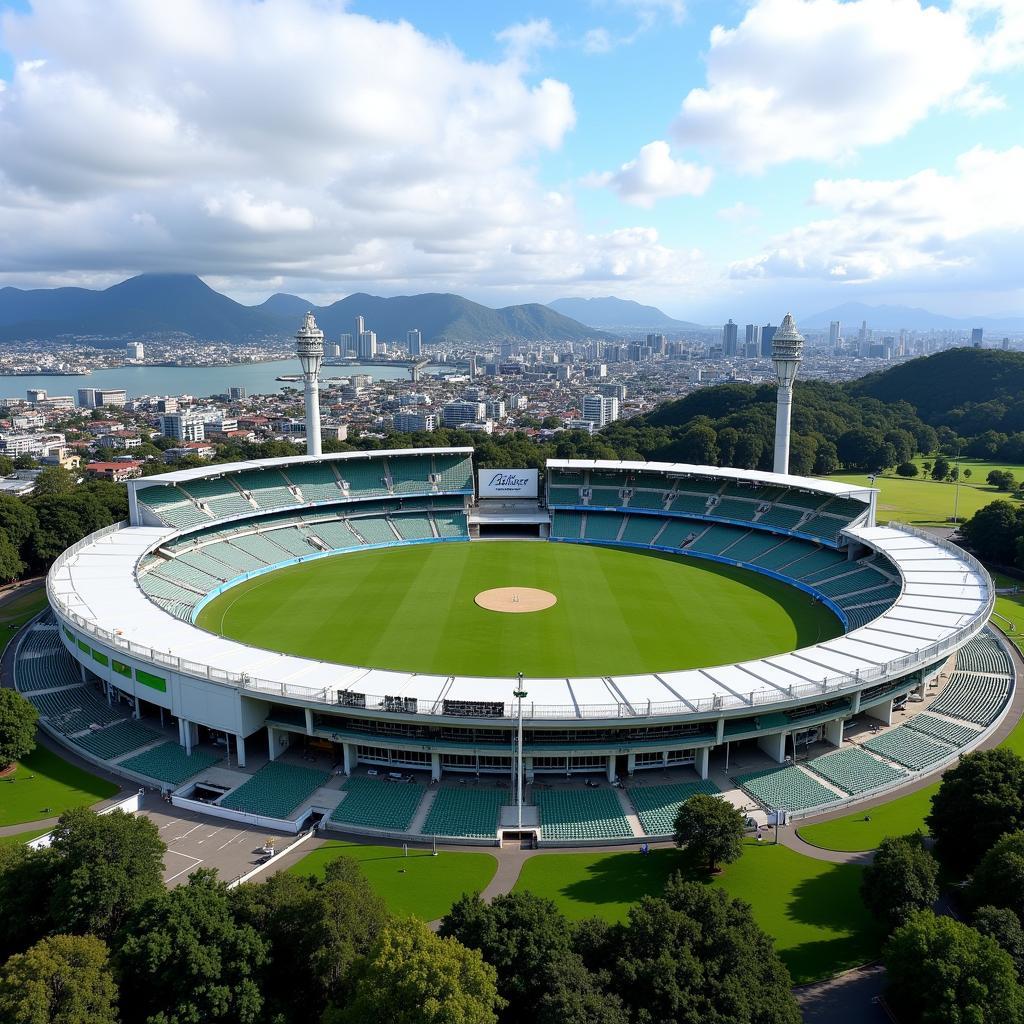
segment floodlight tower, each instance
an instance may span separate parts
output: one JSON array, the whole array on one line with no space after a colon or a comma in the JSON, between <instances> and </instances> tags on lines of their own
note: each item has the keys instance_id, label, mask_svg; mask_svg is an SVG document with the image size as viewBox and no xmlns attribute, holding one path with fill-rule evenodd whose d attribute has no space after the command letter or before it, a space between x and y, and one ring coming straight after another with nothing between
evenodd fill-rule
<instances>
[{"instance_id":1,"label":"floodlight tower","mask_svg":"<svg viewBox=\"0 0 1024 1024\"><path fill-rule=\"evenodd\" d=\"M301 365L304 384L307 455L318 455L322 454L319 403L319 375L324 356L324 332L318 328L312 312L307 312L302 326L296 336L297 352Z\"/></svg>"},{"instance_id":2,"label":"floodlight tower","mask_svg":"<svg viewBox=\"0 0 1024 1024\"><path fill-rule=\"evenodd\" d=\"M794 384L802 357L804 338L798 331L791 314L787 313L773 339L772 360L779 382L777 400L776 426L774 456L774 472L788 475L793 391Z\"/></svg>"}]
</instances>

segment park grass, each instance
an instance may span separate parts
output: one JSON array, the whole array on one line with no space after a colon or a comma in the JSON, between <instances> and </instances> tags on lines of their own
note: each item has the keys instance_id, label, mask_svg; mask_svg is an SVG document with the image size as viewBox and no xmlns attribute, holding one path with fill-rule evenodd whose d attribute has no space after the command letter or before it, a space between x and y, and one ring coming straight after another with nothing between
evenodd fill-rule
<instances>
[{"instance_id":1,"label":"park grass","mask_svg":"<svg viewBox=\"0 0 1024 1024\"><path fill-rule=\"evenodd\" d=\"M855 865L839 865L803 856L784 846L746 840L743 856L709 883L750 904L756 921L772 938L796 985L814 981L869 961L877 955L879 937L858 892L863 868ZM625 920L631 905L646 895L659 896L668 877L687 863L674 849L657 849L645 858L634 852L606 854L579 853L538 855L526 861L515 888L552 899L563 913L575 920L596 916L613 923Z\"/></svg>"},{"instance_id":2,"label":"park grass","mask_svg":"<svg viewBox=\"0 0 1024 1024\"><path fill-rule=\"evenodd\" d=\"M88 805L110 797L118 792L118 786L91 774L64 760L45 747L38 746L31 754L18 764L17 771L0 779L0 826L20 824L58 815L71 808Z\"/></svg>"},{"instance_id":3,"label":"park grass","mask_svg":"<svg viewBox=\"0 0 1024 1024\"><path fill-rule=\"evenodd\" d=\"M287 870L291 874L322 877L329 863L342 855L355 859L374 890L384 901L390 911L398 915L413 915L427 921L435 920L445 915L455 901L464 894L482 891L493 877L497 868L497 861L491 854L476 852L439 852L435 858L429 850L410 848L406 858L401 848L358 844L330 839Z\"/></svg>"},{"instance_id":4,"label":"park grass","mask_svg":"<svg viewBox=\"0 0 1024 1024\"><path fill-rule=\"evenodd\" d=\"M520 671L532 677L601 676L685 669L770 656L837 636L839 621L823 606L794 587L747 570L675 555L629 551L606 546L494 542L483 544L431 544L347 554L286 568L241 584L208 604L199 617L200 627L261 647L322 660L397 670L449 675L515 676ZM536 587L556 594L555 606L532 614L505 614L482 609L473 602L477 592L500 586Z\"/></svg>"},{"instance_id":5,"label":"park grass","mask_svg":"<svg viewBox=\"0 0 1024 1024\"><path fill-rule=\"evenodd\" d=\"M45 588L41 587L16 595L0 606L0 653L1 655L21 627L46 607L47 603Z\"/></svg>"},{"instance_id":6,"label":"park grass","mask_svg":"<svg viewBox=\"0 0 1024 1024\"><path fill-rule=\"evenodd\" d=\"M52 830L48 827L39 829L29 830L8 835L0 836L0 847L10 845L14 845L28 842Z\"/></svg>"}]
</instances>

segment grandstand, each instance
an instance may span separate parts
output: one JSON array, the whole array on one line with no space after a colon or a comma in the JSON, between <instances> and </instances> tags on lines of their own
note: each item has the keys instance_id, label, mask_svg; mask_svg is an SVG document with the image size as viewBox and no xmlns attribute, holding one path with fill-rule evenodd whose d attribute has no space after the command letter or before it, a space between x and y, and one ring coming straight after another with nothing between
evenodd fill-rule
<instances>
[{"instance_id":1,"label":"grandstand","mask_svg":"<svg viewBox=\"0 0 1024 1024\"><path fill-rule=\"evenodd\" d=\"M103 760L113 761L145 746L154 743L162 738L161 734L138 722L128 720L104 728L93 730L72 738L72 742Z\"/></svg>"},{"instance_id":2,"label":"grandstand","mask_svg":"<svg viewBox=\"0 0 1024 1024\"><path fill-rule=\"evenodd\" d=\"M905 777L906 773L882 761L857 746L848 746L818 757L806 762L806 767L846 793L854 795L889 785Z\"/></svg>"},{"instance_id":3,"label":"grandstand","mask_svg":"<svg viewBox=\"0 0 1024 1024\"><path fill-rule=\"evenodd\" d=\"M592 789L560 788L548 790L535 787L534 798L538 808L542 835L545 840L595 840L633 836L632 831L614 790L602 788Z\"/></svg>"},{"instance_id":4,"label":"grandstand","mask_svg":"<svg viewBox=\"0 0 1024 1024\"><path fill-rule=\"evenodd\" d=\"M438 789L422 828L423 834L474 838L493 838L497 831L501 806L509 800L509 790L463 785L445 786Z\"/></svg>"},{"instance_id":5,"label":"grandstand","mask_svg":"<svg viewBox=\"0 0 1024 1024\"><path fill-rule=\"evenodd\" d=\"M1011 675L1012 669L1010 659L993 633L989 630L984 630L961 648L958 652L956 666L959 671L982 673L1007 676Z\"/></svg>"},{"instance_id":6,"label":"grandstand","mask_svg":"<svg viewBox=\"0 0 1024 1024\"><path fill-rule=\"evenodd\" d=\"M405 783L356 775L349 778L342 788L346 795L329 817L330 822L341 826L348 825L380 831L408 832L421 799L426 791L424 786L410 782Z\"/></svg>"},{"instance_id":7,"label":"grandstand","mask_svg":"<svg viewBox=\"0 0 1024 1024\"><path fill-rule=\"evenodd\" d=\"M768 809L798 811L835 802L839 797L836 792L823 785L813 777L793 765L760 770L735 776L735 782L748 794Z\"/></svg>"},{"instance_id":8,"label":"grandstand","mask_svg":"<svg viewBox=\"0 0 1024 1024\"><path fill-rule=\"evenodd\" d=\"M177 786L220 761L219 756L207 751L194 750L189 754L178 742L168 741L119 762L120 767L173 786Z\"/></svg>"},{"instance_id":9,"label":"grandstand","mask_svg":"<svg viewBox=\"0 0 1024 1024\"><path fill-rule=\"evenodd\" d=\"M693 796L699 794L716 795L719 791L711 780L697 779L690 782L647 786L633 785L628 788L627 794L636 812L644 833L650 836L665 836L673 833L675 820L680 806Z\"/></svg>"},{"instance_id":10,"label":"grandstand","mask_svg":"<svg viewBox=\"0 0 1024 1024\"><path fill-rule=\"evenodd\" d=\"M273 761L262 767L246 781L223 797L219 802L219 806L245 813L280 819L286 819L318 789L330 779L329 773L280 761Z\"/></svg>"},{"instance_id":11,"label":"grandstand","mask_svg":"<svg viewBox=\"0 0 1024 1024\"><path fill-rule=\"evenodd\" d=\"M903 724L909 728L941 740L955 746L964 746L977 740L980 734L978 728L957 723L934 714L924 713L913 717Z\"/></svg>"},{"instance_id":12,"label":"grandstand","mask_svg":"<svg viewBox=\"0 0 1024 1024\"><path fill-rule=\"evenodd\" d=\"M925 737L922 733L902 725L867 741L863 745L867 749L914 771L920 771L949 757L953 752L953 748Z\"/></svg>"},{"instance_id":13,"label":"grandstand","mask_svg":"<svg viewBox=\"0 0 1024 1024\"><path fill-rule=\"evenodd\" d=\"M987 676L973 673L955 672L939 695L930 705L930 711L980 725L988 725L998 716L1009 696L1009 678Z\"/></svg>"}]
</instances>

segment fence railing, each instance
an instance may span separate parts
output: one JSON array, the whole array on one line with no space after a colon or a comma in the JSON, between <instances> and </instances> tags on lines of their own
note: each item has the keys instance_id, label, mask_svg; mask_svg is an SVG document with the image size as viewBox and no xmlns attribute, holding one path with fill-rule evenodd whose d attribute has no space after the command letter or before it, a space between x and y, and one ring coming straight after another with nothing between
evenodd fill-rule
<instances>
[{"instance_id":1,"label":"fence railing","mask_svg":"<svg viewBox=\"0 0 1024 1024\"><path fill-rule=\"evenodd\" d=\"M150 664L241 691L386 716L397 714L514 720L518 713L517 704L482 701L460 701L462 713L446 710L441 700L339 690L332 686L314 688L279 680L257 677L194 661L126 639L119 631L106 629L75 610L53 584L62 567L83 548L129 525L120 522L93 533L66 550L54 563L45 583L50 604L64 620L109 646ZM787 688L768 686L739 694L661 702L654 701L595 704L546 704L529 701L523 704L524 719L628 719L714 713L725 710L746 709L766 710L808 697L832 698L855 692L870 683L899 678L945 657L978 631L994 610L995 592L989 580L986 603L976 615L945 638L879 665L849 673L824 675L820 681L795 684ZM952 552L984 580L988 580L987 572L978 560L950 542L904 524L890 523L891 527ZM345 671L350 677L353 667L320 662ZM517 680L508 679L510 693Z\"/></svg>"}]
</instances>

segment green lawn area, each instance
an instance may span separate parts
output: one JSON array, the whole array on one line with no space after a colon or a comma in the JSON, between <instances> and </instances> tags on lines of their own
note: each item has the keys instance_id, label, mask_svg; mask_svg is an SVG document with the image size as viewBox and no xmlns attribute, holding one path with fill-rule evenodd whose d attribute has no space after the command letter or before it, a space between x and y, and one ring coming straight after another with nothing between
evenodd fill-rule
<instances>
[{"instance_id":1,"label":"green lawn area","mask_svg":"<svg viewBox=\"0 0 1024 1024\"><path fill-rule=\"evenodd\" d=\"M332 840L314 850L288 870L292 874L322 876L328 863L339 856L348 856L358 861L365 876L393 913L416 916L429 922L443 916L463 893L484 890L497 869L497 860L489 853L471 852L462 853L440 852L435 858L428 850L410 849L408 857L404 857L401 848L364 845Z\"/></svg>"},{"instance_id":2,"label":"green lawn area","mask_svg":"<svg viewBox=\"0 0 1024 1024\"><path fill-rule=\"evenodd\" d=\"M0 846L13 845L20 843L25 843L51 830L48 828L41 829L29 830L9 835L0 836Z\"/></svg>"},{"instance_id":3,"label":"green lawn area","mask_svg":"<svg viewBox=\"0 0 1024 1024\"><path fill-rule=\"evenodd\" d=\"M65 761L47 749L40 746L19 765L12 775L0 779L0 826L19 824L58 815L69 808L92 804L118 793L118 787Z\"/></svg>"},{"instance_id":4,"label":"green lawn area","mask_svg":"<svg viewBox=\"0 0 1024 1024\"><path fill-rule=\"evenodd\" d=\"M773 939L796 984L808 983L870 960L877 954L878 938L858 893L862 868L854 865L837 865L803 856L783 846L747 841L743 857L710 883L751 904L756 921ZM631 904L645 895L658 895L667 877L680 867L680 853L662 848L645 858L634 852L610 854L542 854L527 860L516 886L552 899L572 920L595 916L614 922L624 920Z\"/></svg>"},{"instance_id":5,"label":"green lawn area","mask_svg":"<svg viewBox=\"0 0 1024 1024\"><path fill-rule=\"evenodd\" d=\"M874 486L879 489L877 520L882 525L890 519L921 526L950 525L956 499L958 519L962 520L968 518L981 508L995 500L1011 498L1006 492L1000 492L984 482L989 470L995 468L1008 468L1019 477L1024 477L1024 467L1002 466L970 459L961 459L961 469L970 468L972 475L969 480L961 480L958 500L956 496L957 487L955 483L933 481L924 476L908 479L889 474L877 477ZM872 486L866 474L835 474L828 479L866 486Z\"/></svg>"},{"instance_id":6,"label":"green lawn area","mask_svg":"<svg viewBox=\"0 0 1024 1024\"><path fill-rule=\"evenodd\" d=\"M354 553L295 566L239 585L209 604L200 615L199 626L262 647L324 660L424 673L511 676L520 671L532 677L599 676L684 669L763 657L828 639L840 633L838 619L793 587L749 571L680 556L584 545L495 542L483 544L437 544ZM473 602L479 591L506 586L534 587L556 594L557 605L528 615L483 610Z\"/></svg>"},{"instance_id":7,"label":"green lawn area","mask_svg":"<svg viewBox=\"0 0 1024 1024\"><path fill-rule=\"evenodd\" d=\"M47 604L45 588L41 587L16 596L0 607L0 654L4 651L9 642L14 638L18 629L42 610Z\"/></svg>"}]
</instances>

